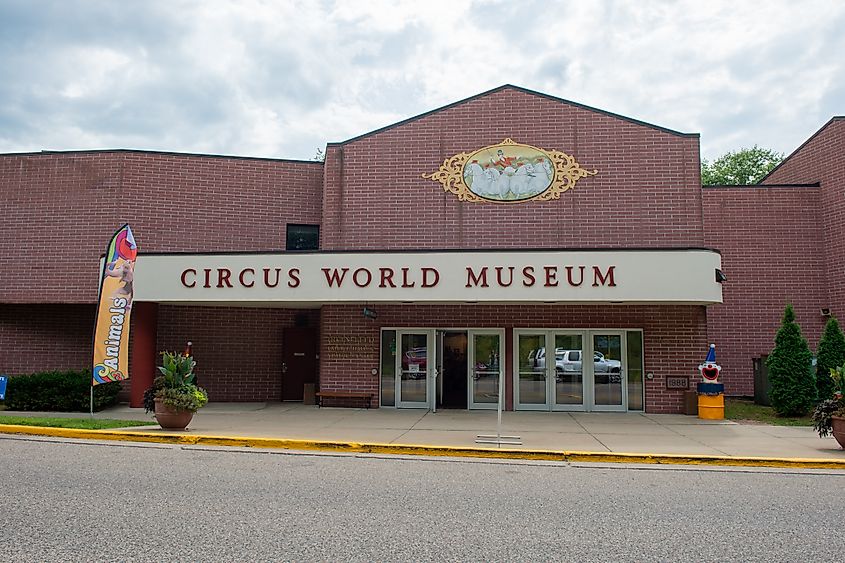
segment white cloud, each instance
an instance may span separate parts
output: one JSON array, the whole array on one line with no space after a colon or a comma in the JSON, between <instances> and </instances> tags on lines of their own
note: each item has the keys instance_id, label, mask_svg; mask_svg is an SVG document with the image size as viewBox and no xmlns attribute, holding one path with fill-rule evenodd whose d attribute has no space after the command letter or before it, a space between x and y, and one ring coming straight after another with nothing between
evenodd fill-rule
<instances>
[{"instance_id":1,"label":"white cloud","mask_svg":"<svg viewBox=\"0 0 845 563\"><path fill-rule=\"evenodd\" d=\"M0 11L0 151L119 147L310 159L326 141L339 141L497 86L512 83L682 131L702 133L702 156L712 158L727 151L755 144L789 152L834 114L845 114L845 73L840 55L845 49L845 5L831 1L746 3L730 2L610 2L483 1L275 2L246 0L239 2L158 2L144 3L4 2Z\"/></svg>"}]
</instances>

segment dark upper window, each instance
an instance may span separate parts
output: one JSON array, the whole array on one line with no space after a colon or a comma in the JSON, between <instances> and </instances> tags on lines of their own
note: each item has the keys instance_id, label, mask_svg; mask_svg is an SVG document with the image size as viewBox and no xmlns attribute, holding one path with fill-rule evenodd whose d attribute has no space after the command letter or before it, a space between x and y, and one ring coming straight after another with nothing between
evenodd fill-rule
<instances>
[{"instance_id":1,"label":"dark upper window","mask_svg":"<svg viewBox=\"0 0 845 563\"><path fill-rule=\"evenodd\" d=\"M286 235L286 251L296 251L319 250L319 225L288 224Z\"/></svg>"}]
</instances>

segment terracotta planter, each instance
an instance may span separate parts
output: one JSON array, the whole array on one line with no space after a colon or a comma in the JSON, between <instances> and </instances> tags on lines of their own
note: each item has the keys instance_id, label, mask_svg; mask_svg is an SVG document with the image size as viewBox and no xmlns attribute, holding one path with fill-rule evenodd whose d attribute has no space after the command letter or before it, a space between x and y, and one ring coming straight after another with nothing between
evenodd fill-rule
<instances>
[{"instance_id":1,"label":"terracotta planter","mask_svg":"<svg viewBox=\"0 0 845 563\"><path fill-rule=\"evenodd\" d=\"M845 417L833 416L832 419L833 435L834 437L842 448L845 449Z\"/></svg>"},{"instance_id":2,"label":"terracotta planter","mask_svg":"<svg viewBox=\"0 0 845 563\"><path fill-rule=\"evenodd\" d=\"M177 410L163 403L163 399L155 398L155 417L161 428L169 430L184 430L191 421L193 417L194 413L190 411L181 410Z\"/></svg>"}]
</instances>

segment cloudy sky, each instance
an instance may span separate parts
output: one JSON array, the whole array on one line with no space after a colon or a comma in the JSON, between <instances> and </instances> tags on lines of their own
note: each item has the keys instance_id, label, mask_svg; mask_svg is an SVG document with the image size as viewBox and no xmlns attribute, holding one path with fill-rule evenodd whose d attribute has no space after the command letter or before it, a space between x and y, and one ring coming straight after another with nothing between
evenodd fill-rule
<instances>
[{"instance_id":1,"label":"cloudy sky","mask_svg":"<svg viewBox=\"0 0 845 563\"><path fill-rule=\"evenodd\" d=\"M754 144L789 153L834 115L845 115L845 1L799 1L480 1L281 1L0 0L0 152L105 148L126 148L309 159L327 142L342 140L507 83L514 84L685 132L700 132L704 158Z\"/></svg>"}]
</instances>

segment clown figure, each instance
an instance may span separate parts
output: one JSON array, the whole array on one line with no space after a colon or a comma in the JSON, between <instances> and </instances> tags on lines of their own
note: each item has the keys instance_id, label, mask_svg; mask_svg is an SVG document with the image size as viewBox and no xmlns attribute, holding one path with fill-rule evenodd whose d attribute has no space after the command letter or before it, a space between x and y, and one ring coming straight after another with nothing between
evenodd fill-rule
<instances>
[{"instance_id":1,"label":"clown figure","mask_svg":"<svg viewBox=\"0 0 845 563\"><path fill-rule=\"evenodd\" d=\"M704 362L698 366L698 368L701 374L703 381L707 383L717 383L722 368L716 363L715 344L711 344L706 358Z\"/></svg>"}]
</instances>

